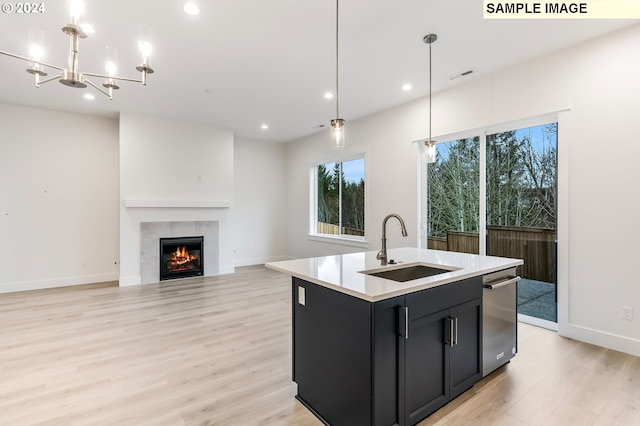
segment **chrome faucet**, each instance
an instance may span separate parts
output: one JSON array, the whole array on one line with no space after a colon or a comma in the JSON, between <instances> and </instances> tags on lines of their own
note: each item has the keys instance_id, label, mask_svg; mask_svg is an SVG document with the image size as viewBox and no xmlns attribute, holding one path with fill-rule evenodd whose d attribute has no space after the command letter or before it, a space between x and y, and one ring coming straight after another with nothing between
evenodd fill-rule
<instances>
[{"instance_id":1,"label":"chrome faucet","mask_svg":"<svg viewBox=\"0 0 640 426\"><path fill-rule=\"evenodd\" d=\"M381 260L381 265L383 266L387 265L387 260L386 237L386 224L388 220L392 217L394 217L398 219L400 223L403 237L407 237L407 233L404 221L398 214L389 214L384 218L382 225L382 246L381 250L377 254L376 259Z\"/></svg>"}]
</instances>

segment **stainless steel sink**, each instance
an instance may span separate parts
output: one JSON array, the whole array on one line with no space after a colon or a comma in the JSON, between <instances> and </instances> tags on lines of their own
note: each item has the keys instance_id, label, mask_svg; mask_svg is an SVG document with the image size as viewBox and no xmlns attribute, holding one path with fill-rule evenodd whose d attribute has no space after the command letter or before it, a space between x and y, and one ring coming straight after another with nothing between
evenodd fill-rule
<instances>
[{"instance_id":1,"label":"stainless steel sink","mask_svg":"<svg viewBox=\"0 0 640 426\"><path fill-rule=\"evenodd\" d=\"M431 266L419 264L414 264L392 269L368 271L364 271L361 273L399 282L404 282L450 272L454 269L447 269Z\"/></svg>"}]
</instances>

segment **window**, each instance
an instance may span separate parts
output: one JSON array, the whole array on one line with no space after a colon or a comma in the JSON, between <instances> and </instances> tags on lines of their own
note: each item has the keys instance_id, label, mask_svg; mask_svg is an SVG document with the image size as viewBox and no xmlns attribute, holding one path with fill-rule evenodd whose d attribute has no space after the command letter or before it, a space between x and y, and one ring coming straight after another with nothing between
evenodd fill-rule
<instances>
[{"instance_id":1,"label":"window","mask_svg":"<svg viewBox=\"0 0 640 426\"><path fill-rule=\"evenodd\" d=\"M338 161L320 164L315 167L315 204L314 231L315 235L334 236L340 236L355 239L362 239L365 234L365 159L363 155L359 157L348 161Z\"/></svg>"}]
</instances>

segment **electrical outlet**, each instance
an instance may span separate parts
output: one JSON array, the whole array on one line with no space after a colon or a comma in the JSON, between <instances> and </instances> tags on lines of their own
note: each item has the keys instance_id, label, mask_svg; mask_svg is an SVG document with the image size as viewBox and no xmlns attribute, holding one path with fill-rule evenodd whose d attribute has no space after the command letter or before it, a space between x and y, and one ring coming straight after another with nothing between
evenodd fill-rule
<instances>
[{"instance_id":1,"label":"electrical outlet","mask_svg":"<svg viewBox=\"0 0 640 426\"><path fill-rule=\"evenodd\" d=\"M306 299L305 288L301 286L298 286L298 303L301 305L305 305L306 303Z\"/></svg>"},{"instance_id":2,"label":"electrical outlet","mask_svg":"<svg viewBox=\"0 0 640 426\"><path fill-rule=\"evenodd\" d=\"M633 308L631 307L626 306L622 306L622 318L625 320L629 320L629 321L633 320Z\"/></svg>"}]
</instances>

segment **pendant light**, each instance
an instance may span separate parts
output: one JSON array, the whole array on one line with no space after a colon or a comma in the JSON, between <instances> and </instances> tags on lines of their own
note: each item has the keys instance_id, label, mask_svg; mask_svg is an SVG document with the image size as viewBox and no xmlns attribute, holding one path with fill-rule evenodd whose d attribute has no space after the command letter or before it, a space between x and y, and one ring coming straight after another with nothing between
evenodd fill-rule
<instances>
[{"instance_id":1,"label":"pendant light","mask_svg":"<svg viewBox=\"0 0 640 426\"><path fill-rule=\"evenodd\" d=\"M423 37L423 42L429 44L429 134L428 139L425 143L425 159L426 163L434 163L436 160L436 141L432 140L431 131L432 102L432 79L431 56L431 46L437 39L437 34L429 34Z\"/></svg>"},{"instance_id":2,"label":"pendant light","mask_svg":"<svg viewBox=\"0 0 640 426\"><path fill-rule=\"evenodd\" d=\"M340 118L339 111L339 76L338 72L339 68L339 52L338 48L339 34L339 0L336 0L336 38L335 36L336 44L335 48L336 56L336 118L331 120L331 127L332 149L337 150L342 150L345 146L345 141L344 126L345 120Z\"/></svg>"}]
</instances>

